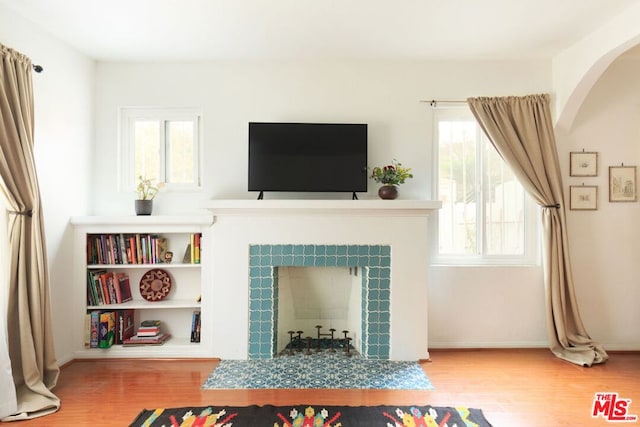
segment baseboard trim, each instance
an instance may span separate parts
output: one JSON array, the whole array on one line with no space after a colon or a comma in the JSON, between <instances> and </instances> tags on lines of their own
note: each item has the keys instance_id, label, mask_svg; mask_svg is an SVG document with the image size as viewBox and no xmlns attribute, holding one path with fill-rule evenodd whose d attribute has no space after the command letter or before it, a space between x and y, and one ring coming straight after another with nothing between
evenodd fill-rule
<instances>
[{"instance_id":1,"label":"baseboard trim","mask_svg":"<svg viewBox=\"0 0 640 427\"><path fill-rule=\"evenodd\" d=\"M621 352L636 352L640 351L640 344L620 344L606 343L602 343L602 345L606 351Z\"/></svg>"},{"instance_id":2,"label":"baseboard trim","mask_svg":"<svg viewBox=\"0 0 640 427\"><path fill-rule=\"evenodd\" d=\"M429 348L430 350L441 349L496 349L541 348L549 348L549 342L532 342L528 341L526 342L468 342L462 343L440 342L430 343ZM636 352L640 351L640 345L636 344L601 343L605 350L605 351L620 352Z\"/></svg>"},{"instance_id":3,"label":"baseboard trim","mask_svg":"<svg viewBox=\"0 0 640 427\"><path fill-rule=\"evenodd\" d=\"M528 341L526 342L467 342L463 343L441 342L429 343L429 349L478 349L485 348L489 349L512 348L516 349L519 348L549 348L549 342L532 342Z\"/></svg>"}]
</instances>

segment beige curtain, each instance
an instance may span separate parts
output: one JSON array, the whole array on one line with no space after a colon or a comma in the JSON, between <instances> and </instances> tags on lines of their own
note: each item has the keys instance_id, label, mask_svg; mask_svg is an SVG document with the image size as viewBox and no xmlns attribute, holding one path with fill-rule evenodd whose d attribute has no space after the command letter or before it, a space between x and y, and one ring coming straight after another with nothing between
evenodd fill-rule
<instances>
[{"instance_id":1,"label":"beige curtain","mask_svg":"<svg viewBox=\"0 0 640 427\"><path fill-rule=\"evenodd\" d=\"M59 400L51 391L57 381L59 370L55 358L50 317L49 283L42 209L34 161L33 148L34 111L31 75L31 61L25 56L0 44L0 153L0 189L4 194L8 205L9 275L7 318L9 354L17 398L17 411L2 421L37 417L56 411L60 404Z\"/></svg>"},{"instance_id":2,"label":"beige curtain","mask_svg":"<svg viewBox=\"0 0 640 427\"><path fill-rule=\"evenodd\" d=\"M606 362L608 356L604 349L590 338L583 325L576 300L569 252L562 179L549 105L549 95L544 94L521 97L484 98L469 98L468 103L478 122L504 160L512 169L524 187L542 207L544 270L548 333L551 351L558 357L583 366Z\"/></svg>"}]
</instances>

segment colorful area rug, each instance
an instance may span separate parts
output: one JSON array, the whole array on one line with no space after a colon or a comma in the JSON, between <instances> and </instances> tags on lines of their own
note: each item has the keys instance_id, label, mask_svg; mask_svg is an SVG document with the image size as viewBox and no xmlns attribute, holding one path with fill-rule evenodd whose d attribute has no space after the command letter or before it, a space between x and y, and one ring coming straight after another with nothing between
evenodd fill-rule
<instances>
[{"instance_id":1,"label":"colorful area rug","mask_svg":"<svg viewBox=\"0 0 640 427\"><path fill-rule=\"evenodd\" d=\"M297 355L260 360L222 360L209 376L201 388L208 389L274 389L278 388L295 389L301 388L330 389L385 389L430 390L434 388L418 363L405 361L371 360L358 357L349 357L328 353L320 353L312 356Z\"/></svg>"},{"instance_id":2,"label":"colorful area rug","mask_svg":"<svg viewBox=\"0 0 640 427\"><path fill-rule=\"evenodd\" d=\"M130 426L135 427L175 426L185 427L208 426L241 427L375 427L429 427L433 426L484 427L491 427L480 409L460 407L408 406L385 406L363 407L304 405L278 407L269 405L261 406L253 406L244 407L216 406L186 408L173 408L149 410L144 409Z\"/></svg>"}]
</instances>

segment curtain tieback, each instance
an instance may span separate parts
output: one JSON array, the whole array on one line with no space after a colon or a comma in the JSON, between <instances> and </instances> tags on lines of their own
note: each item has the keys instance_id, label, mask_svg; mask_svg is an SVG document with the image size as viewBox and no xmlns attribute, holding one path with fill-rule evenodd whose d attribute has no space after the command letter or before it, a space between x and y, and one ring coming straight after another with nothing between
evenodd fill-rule
<instances>
[{"instance_id":1,"label":"curtain tieback","mask_svg":"<svg viewBox=\"0 0 640 427\"><path fill-rule=\"evenodd\" d=\"M10 214L19 215L24 215L30 217L32 217L32 210L29 210L25 211L6 211Z\"/></svg>"},{"instance_id":2,"label":"curtain tieback","mask_svg":"<svg viewBox=\"0 0 640 427\"><path fill-rule=\"evenodd\" d=\"M556 203L557 204L549 205L544 205L541 207L546 208L554 208L558 209L560 208L560 204Z\"/></svg>"}]
</instances>

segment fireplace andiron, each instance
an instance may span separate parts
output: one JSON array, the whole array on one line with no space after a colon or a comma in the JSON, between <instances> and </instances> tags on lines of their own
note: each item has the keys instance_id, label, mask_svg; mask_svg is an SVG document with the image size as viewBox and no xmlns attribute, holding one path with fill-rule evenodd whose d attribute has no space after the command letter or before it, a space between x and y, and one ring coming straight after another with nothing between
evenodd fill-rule
<instances>
[{"instance_id":1,"label":"fireplace andiron","mask_svg":"<svg viewBox=\"0 0 640 427\"><path fill-rule=\"evenodd\" d=\"M287 355L293 355L304 351L304 355L310 355L324 351L335 353L338 349L342 349L347 356L351 356L355 350L351 344L352 338L348 336L349 330L343 330L344 338L337 338L335 335L336 329L330 328L328 333L322 333L322 325L316 325L317 333L315 338L308 336L304 338L302 336L304 332L300 330L296 331L290 330L288 332L290 338L289 343L281 354Z\"/></svg>"}]
</instances>

